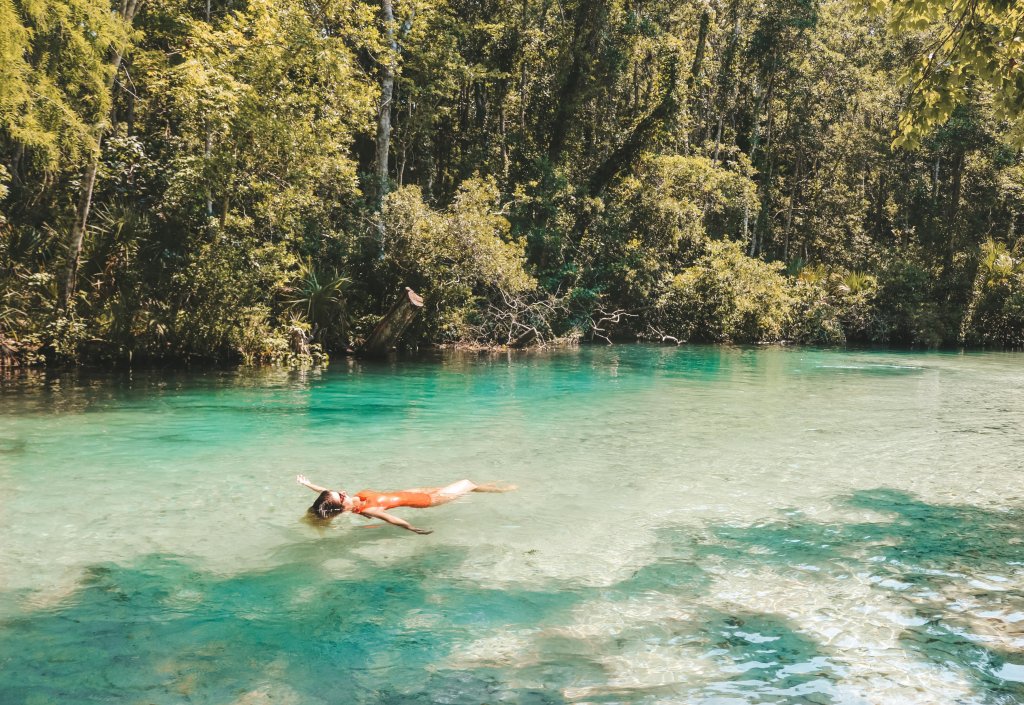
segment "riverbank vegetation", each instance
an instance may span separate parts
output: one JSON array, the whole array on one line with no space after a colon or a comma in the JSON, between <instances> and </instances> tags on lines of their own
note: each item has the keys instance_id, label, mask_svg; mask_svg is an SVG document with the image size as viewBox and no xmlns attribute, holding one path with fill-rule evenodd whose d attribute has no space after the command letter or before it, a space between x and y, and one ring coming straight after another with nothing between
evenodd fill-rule
<instances>
[{"instance_id":1,"label":"riverbank vegetation","mask_svg":"<svg viewBox=\"0 0 1024 705\"><path fill-rule=\"evenodd\" d=\"M1011 1L714 0L674 3L637 0L168 0L0 0L0 360L273 360L345 350L364 337L405 285L424 295L424 312L404 337L409 345L591 338L756 342L1024 346L1024 9Z\"/></svg>"}]
</instances>

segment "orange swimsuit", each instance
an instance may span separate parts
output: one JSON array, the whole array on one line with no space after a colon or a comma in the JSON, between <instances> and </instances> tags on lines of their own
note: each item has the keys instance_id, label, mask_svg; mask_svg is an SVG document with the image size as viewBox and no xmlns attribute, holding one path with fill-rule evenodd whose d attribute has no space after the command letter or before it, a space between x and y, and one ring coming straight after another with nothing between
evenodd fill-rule
<instances>
[{"instance_id":1,"label":"orange swimsuit","mask_svg":"<svg viewBox=\"0 0 1024 705\"><path fill-rule=\"evenodd\" d=\"M397 507L407 507L424 508L433 505L433 499L430 494L419 492L398 491L382 492L370 490L362 490L355 496L364 503L357 511L361 512L366 509L374 508L387 510Z\"/></svg>"}]
</instances>

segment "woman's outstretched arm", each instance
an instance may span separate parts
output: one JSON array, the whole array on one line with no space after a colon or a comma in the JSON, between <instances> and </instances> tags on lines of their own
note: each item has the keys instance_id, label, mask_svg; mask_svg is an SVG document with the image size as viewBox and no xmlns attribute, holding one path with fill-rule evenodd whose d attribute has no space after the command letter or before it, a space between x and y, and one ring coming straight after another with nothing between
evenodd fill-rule
<instances>
[{"instance_id":1,"label":"woman's outstretched arm","mask_svg":"<svg viewBox=\"0 0 1024 705\"><path fill-rule=\"evenodd\" d=\"M327 488L321 487L314 484L310 482L306 476L299 474L296 478L297 483L306 487L315 492L320 493L326 491Z\"/></svg>"},{"instance_id":2,"label":"woman's outstretched arm","mask_svg":"<svg viewBox=\"0 0 1024 705\"><path fill-rule=\"evenodd\" d=\"M389 523L419 534L430 534L433 530L421 529L413 526L404 520L379 509L368 509L361 512L363 516L380 519Z\"/></svg>"}]
</instances>

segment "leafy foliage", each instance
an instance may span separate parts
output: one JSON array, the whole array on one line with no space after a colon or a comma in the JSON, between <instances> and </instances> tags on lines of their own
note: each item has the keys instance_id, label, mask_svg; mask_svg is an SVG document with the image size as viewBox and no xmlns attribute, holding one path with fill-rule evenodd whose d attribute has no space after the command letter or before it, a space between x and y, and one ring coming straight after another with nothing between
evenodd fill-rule
<instances>
[{"instance_id":1,"label":"leafy foliage","mask_svg":"<svg viewBox=\"0 0 1024 705\"><path fill-rule=\"evenodd\" d=\"M787 280L782 273L782 265L770 265L745 256L737 243L726 241L710 242L694 265L683 270L673 278L659 306L658 318L663 328L681 339L711 342L775 342L784 339L789 314L792 303Z\"/></svg>"},{"instance_id":2,"label":"leafy foliage","mask_svg":"<svg viewBox=\"0 0 1024 705\"><path fill-rule=\"evenodd\" d=\"M419 290L431 292L425 329L432 338L443 341L458 340L465 335L466 318L478 301L509 294L519 294L534 288L537 284L524 270L524 242L510 237L510 222L497 210L499 194L493 180L472 179L463 183L451 206L444 212L435 211L425 204L418 187L408 186L389 195L382 214L385 237L382 243L383 267L404 282Z\"/></svg>"},{"instance_id":3,"label":"leafy foliage","mask_svg":"<svg viewBox=\"0 0 1024 705\"><path fill-rule=\"evenodd\" d=\"M131 39L130 30L111 9L108 0L3 0L0 4L0 130L12 142L29 151L46 171L73 164L84 152L98 147L93 125L106 119L111 107L109 52L116 47L125 47Z\"/></svg>"},{"instance_id":4,"label":"leafy foliage","mask_svg":"<svg viewBox=\"0 0 1024 705\"><path fill-rule=\"evenodd\" d=\"M982 90L991 102L996 119L1011 121L1014 125L1009 136L1019 144L1024 144L1024 41L1024 5L1014 0L912 0L908 2L891 2L887 0L867 0L872 9L880 14L888 11L889 24L895 34L924 32L920 53L905 70L904 74L912 87L910 101L899 122L894 145L917 147L932 128L947 121L952 115L955 107L969 102L971 91Z\"/></svg>"},{"instance_id":5,"label":"leafy foliage","mask_svg":"<svg viewBox=\"0 0 1024 705\"><path fill-rule=\"evenodd\" d=\"M425 313L405 337L408 345L439 343L509 344L589 337L765 342L1022 345L1024 325L1021 262L1024 207L1022 6L1008 0L809 0L658 3L650 0L490 0L474 3L441 0L145 0L131 17L109 0L0 0L0 365L15 357L72 360L306 360L359 343L405 285L425 296Z\"/></svg>"},{"instance_id":6,"label":"leafy foliage","mask_svg":"<svg viewBox=\"0 0 1024 705\"><path fill-rule=\"evenodd\" d=\"M961 327L961 337L966 341L978 344L990 344L1018 347L1024 345L1024 259L1013 254L1004 244L990 239L981 244L980 258L971 299Z\"/></svg>"}]
</instances>

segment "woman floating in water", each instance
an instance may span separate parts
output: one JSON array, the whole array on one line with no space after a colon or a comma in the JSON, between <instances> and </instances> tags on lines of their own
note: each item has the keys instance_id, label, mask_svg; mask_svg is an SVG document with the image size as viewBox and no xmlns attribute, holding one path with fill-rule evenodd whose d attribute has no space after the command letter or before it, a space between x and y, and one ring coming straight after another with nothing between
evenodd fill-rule
<instances>
[{"instance_id":1,"label":"woman floating in water","mask_svg":"<svg viewBox=\"0 0 1024 705\"><path fill-rule=\"evenodd\" d=\"M433 531L414 527L404 520L390 514L386 510L398 507L426 508L448 502L470 492L503 492L513 490L516 486L477 485L466 478L444 487L417 488L401 491L380 492L371 490L364 490L352 496L343 491L333 491L313 484L303 475L297 475L297 482L320 494L309 509L309 513L323 519L329 519L346 511L381 520L419 534L429 534Z\"/></svg>"}]
</instances>

